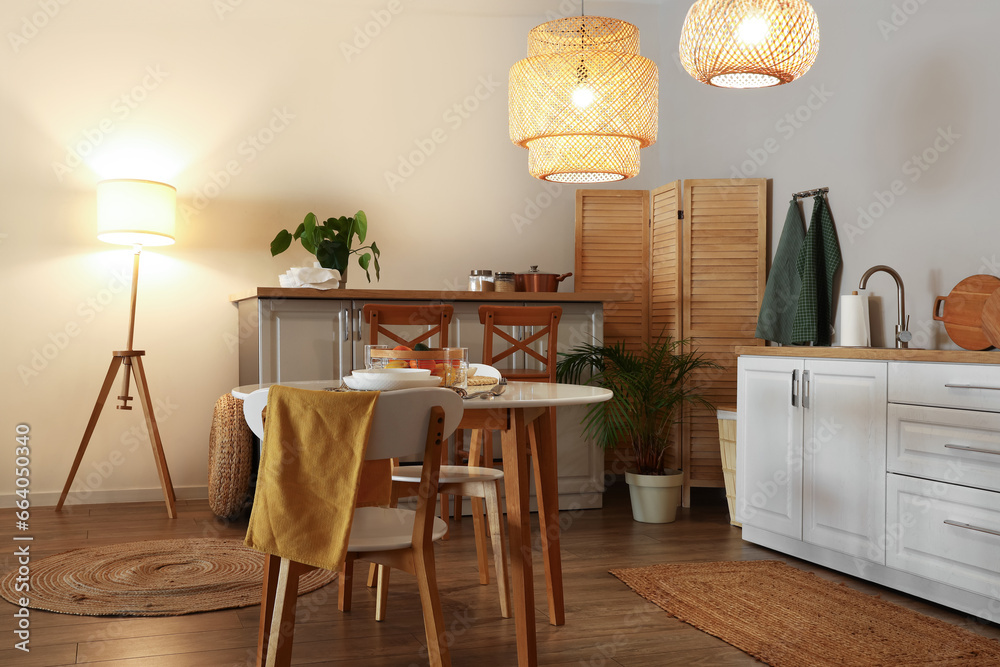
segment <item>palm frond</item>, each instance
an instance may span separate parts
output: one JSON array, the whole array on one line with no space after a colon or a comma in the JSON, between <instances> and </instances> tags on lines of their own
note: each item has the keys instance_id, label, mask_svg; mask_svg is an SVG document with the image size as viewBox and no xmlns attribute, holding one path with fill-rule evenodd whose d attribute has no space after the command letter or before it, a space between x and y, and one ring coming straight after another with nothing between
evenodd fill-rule
<instances>
[{"instance_id":1,"label":"palm frond","mask_svg":"<svg viewBox=\"0 0 1000 667\"><path fill-rule=\"evenodd\" d=\"M720 367L690 349L690 341L661 336L645 344L641 352L630 350L621 341L605 345L583 344L564 354L557 365L557 376L560 381L589 384L609 389L615 394L611 400L590 406L584 419L585 434L606 448L614 448L623 442L630 446L640 472L662 473L671 425L681 416L684 404L699 404L711 407L694 378L694 371Z\"/></svg>"}]
</instances>

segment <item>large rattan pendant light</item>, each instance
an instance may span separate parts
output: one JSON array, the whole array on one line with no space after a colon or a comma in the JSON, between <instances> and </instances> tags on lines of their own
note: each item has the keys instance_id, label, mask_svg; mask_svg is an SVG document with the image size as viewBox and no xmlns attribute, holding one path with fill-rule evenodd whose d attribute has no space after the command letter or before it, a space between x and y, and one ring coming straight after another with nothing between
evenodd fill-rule
<instances>
[{"instance_id":1,"label":"large rattan pendant light","mask_svg":"<svg viewBox=\"0 0 1000 667\"><path fill-rule=\"evenodd\" d=\"M634 25L617 19L589 16L561 18L535 27L528 35L528 57L516 63L511 69L509 88L509 129L512 142L527 149L531 176L550 181L580 183L617 181L635 176L639 171L639 150L656 142L658 109L658 75L655 63L639 55L639 31Z\"/></svg>"},{"instance_id":2,"label":"large rattan pendant light","mask_svg":"<svg viewBox=\"0 0 1000 667\"><path fill-rule=\"evenodd\" d=\"M692 77L707 84L729 88L761 88L789 83L809 70L816 58L819 46L819 29L817 17L810 3L805 0L699 0L691 6L684 23L679 47L681 63Z\"/></svg>"}]
</instances>

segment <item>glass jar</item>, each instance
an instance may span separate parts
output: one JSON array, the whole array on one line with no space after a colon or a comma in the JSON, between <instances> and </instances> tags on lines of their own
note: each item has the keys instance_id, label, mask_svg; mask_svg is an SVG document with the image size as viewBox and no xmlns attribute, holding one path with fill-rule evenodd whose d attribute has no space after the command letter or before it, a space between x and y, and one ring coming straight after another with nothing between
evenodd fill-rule
<instances>
[{"instance_id":1,"label":"glass jar","mask_svg":"<svg viewBox=\"0 0 1000 667\"><path fill-rule=\"evenodd\" d=\"M469 291L482 292L490 292L494 291L493 275L491 270L474 270L470 272L469 283Z\"/></svg>"},{"instance_id":2,"label":"glass jar","mask_svg":"<svg viewBox=\"0 0 1000 667\"><path fill-rule=\"evenodd\" d=\"M513 272L497 272L494 282L496 292L516 292L515 275Z\"/></svg>"}]
</instances>

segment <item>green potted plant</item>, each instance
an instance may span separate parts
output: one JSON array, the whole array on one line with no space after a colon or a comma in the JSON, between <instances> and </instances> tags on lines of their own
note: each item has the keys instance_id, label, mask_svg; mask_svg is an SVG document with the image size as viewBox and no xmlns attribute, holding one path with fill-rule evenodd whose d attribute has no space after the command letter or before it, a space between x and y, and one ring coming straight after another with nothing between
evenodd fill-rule
<instances>
[{"instance_id":1,"label":"green potted plant","mask_svg":"<svg viewBox=\"0 0 1000 667\"><path fill-rule=\"evenodd\" d=\"M676 341L667 335L645 344L641 352L628 350L622 342L605 345L581 344L568 353L561 353L557 368L558 380L579 383L589 374L584 383L609 389L615 394L611 400L593 405L584 417L585 433L608 450L627 443L633 455L634 471L626 471L635 521L651 523L673 522L680 501L682 478L681 471L665 468L665 459L672 427L681 416L684 404L700 404L711 407L694 380L694 370L720 368L694 351L683 351L689 341Z\"/></svg>"},{"instance_id":2,"label":"green potted plant","mask_svg":"<svg viewBox=\"0 0 1000 667\"><path fill-rule=\"evenodd\" d=\"M368 225L364 211L360 210L352 217L330 218L320 224L315 214L311 212L306 215L304 220L293 233L282 229L270 244L271 255L276 256L289 248L293 240L298 240L306 250L315 256L321 267L338 270L341 276L341 288L346 284L346 275L351 254L358 255L358 264L365 270L367 279L371 282L369 266L373 264L377 281L380 277L379 250L374 242L354 248L354 237L360 245L366 241Z\"/></svg>"}]
</instances>

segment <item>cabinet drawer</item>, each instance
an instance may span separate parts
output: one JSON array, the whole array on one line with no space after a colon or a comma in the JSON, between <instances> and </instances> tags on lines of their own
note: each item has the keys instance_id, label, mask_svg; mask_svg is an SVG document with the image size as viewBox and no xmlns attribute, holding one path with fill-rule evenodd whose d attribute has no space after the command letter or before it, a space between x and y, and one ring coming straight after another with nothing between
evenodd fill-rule
<instances>
[{"instance_id":1,"label":"cabinet drawer","mask_svg":"<svg viewBox=\"0 0 1000 667\"><path fill-rule=\"evenodd\" d=\"M888 411L888 433L887 466L889 471L968 486L1000 491L1000 414L897 404L890 404Z\"/></svg>"},{"instance_id":2,"label":"cabinet drawer","mask_svg":"<svg viewBox=\"0 0 1000 667\"><path fill-rule=\"evenodd\" d=\"M887 476L887 524L886 565L901 570L976 593L1000 599L1000 494L892 474Z\"/></svg>"},{"instance_id":3,"label":"cabinet drawer","mask_svg":"<svg viewBox=\"0 0 1000 667\"><path fill-rule=\"evenodd\" d=\"M898 362L889 362L888 397L889 402L1000 412L1000 365L986 365Z\"/></svg>"}]
</instances>

